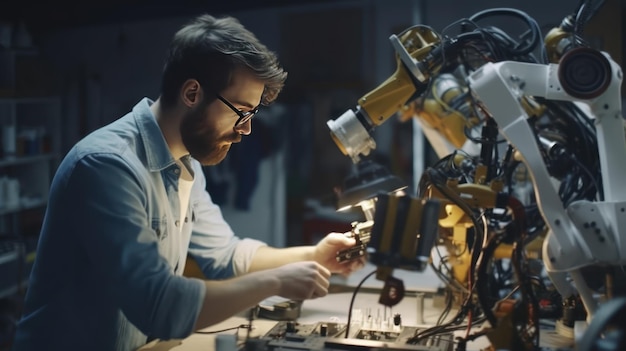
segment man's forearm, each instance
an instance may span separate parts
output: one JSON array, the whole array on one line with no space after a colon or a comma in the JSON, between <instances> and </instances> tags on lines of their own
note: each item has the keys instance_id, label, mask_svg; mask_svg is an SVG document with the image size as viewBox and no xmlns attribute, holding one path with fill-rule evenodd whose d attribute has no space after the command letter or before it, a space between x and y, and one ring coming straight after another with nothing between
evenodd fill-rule
<instances>
[{"instance_id":1,"label":"man's forearm","mask_svg":"<svg viewBox=\"0 0 626 351\"><path fill-rule=\"evenodd\" d=\"M315 246L300 246L285 248L275 248L267 246L268 247L260 247L257 251L250 266L249 272L254 272L278 267L288 263L304 261L314 260L314 256Z\"/></svg>"},{"instance_id":2,"label":"man's forearm","mask_svg":"<svg viewBox=\"0 0 626 351\"><path fill-rule=\"evenodd\" d=\"M206 292L203 304L195 326L195 330L207 327L220 322L236 314L254 306L260 301L274 295L279 291L280 285L279 279L274 275L263 272L257 272L228 280L220 281L205 281L206 288Z\"/></svg>"}]
</instances>

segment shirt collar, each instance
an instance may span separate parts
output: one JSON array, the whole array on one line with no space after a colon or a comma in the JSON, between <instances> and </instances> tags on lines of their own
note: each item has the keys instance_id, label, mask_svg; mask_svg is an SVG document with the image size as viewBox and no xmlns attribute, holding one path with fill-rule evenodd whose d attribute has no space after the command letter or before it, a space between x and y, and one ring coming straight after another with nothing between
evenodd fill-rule
<instances>
[{"instance_id":1,"label":"shirt collar","mask_svg":"<svg viewBox=\"0 0 626 351\"><path fill-rule=\"evenodd\" d=\"M160 128L150 108L154 101L145 97L133 107L132 112L138 127L139 134L144 146L147 163L147 168L151 171L159 171L173 165L175 161L171 153Z\"/></svg>"}]
</instances>

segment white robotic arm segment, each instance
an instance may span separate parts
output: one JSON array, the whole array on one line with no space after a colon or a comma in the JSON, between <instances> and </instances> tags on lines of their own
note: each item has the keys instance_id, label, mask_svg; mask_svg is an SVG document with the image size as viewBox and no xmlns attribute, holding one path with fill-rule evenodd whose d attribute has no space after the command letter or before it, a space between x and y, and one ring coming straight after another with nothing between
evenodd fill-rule
<instances>
[{"instance_id":1,"label":"white robotic arm segment","mask_svg":"<svg viewBox=\"0 0 626 351\"><path fill-rule=\"evenodd\" d=\"M626 200L626 189L621 182L626 170L626 141L621 111L621 93L622 71L619 65L612 60L608 54L587 48L577 48L566 53L559 64L550 64L546 66L547 72L543 74L534 75L522 70L514 73L524 77L524 94L532 96L541 96L550 100L577 101L587 104L590 108L592 116L596 118L596 127L605 201L613 201L620 202Z\"/></svg>"},{"instance_id":2,"label":"white robotic arm segment","mask_svg":"<svg viewBox=\"0 0 626 351\"><path fill-rule=\"evenodd\" d=\"M551 256L545 258L548 269L554 271L566 271L591 264L594 259L588 247L580 236L577 229L567 215L560 198L553 184L530 126L526 120L528 117L520 102L526 86L541 88L541 84L534 81L529 84L524 84L520 77L543 77L544 83L549 71L550 66L510 61L494 63L487 63L469 76L469 84L473 92L485 106L496 121L503 136L520 151L528 170L531 174L535 185L535 194L540 205L545 219L552 229L552 235L556 236L558 247L548 251Z\"/></svg>"},{"instance_id":3,"label":"white robotic arm segment","mask_svg":"<svg viewBox=\"0 0 626 351\"><path fill-rule=\"evenodd\" d=\"M621 97L622 69L606 53L602 53L610 65L609 83L605 92L589 103L592 111L597 118L596 127L605 201L610 202L626 202L626 187L623 183L623 178L626 173L626 137L624 131L624 122L622 118ZM620 227L620 232L626 233L626 227Z\"/></svg>"},{"instance_id":4,"label":"white robotic arm segment","mask_svg":"<svg viewBox=\"0 0 626 351\"><path fill-rule=\"evenodd\" d=\"M599 254L600 261L623 266L626 262L626 237L620 234L626 232L626 188L623 184L623 178L626 173L626 139L621 109L621 97L622 71L620 67L607 53L583 48L570 51L562 58L559 69L559 75L568 93L587 100L582 100L588 105L595 120L596 134L602 179L602 191L604 198L598 202L573 203L568 209L571 219L579 221L578 226L586 236L595 237L597 241L606 242L614 248L608 251L593 250Z\"/></svg>"},{"instance_id":5,"label":"white robotic arm segment","mask_svg":"<svg viewBox=\"0 0 626 351\"><path fill-rule=\"evenodd\" d=\"M590 248L596 259L599 262L614 264L619 264L623 263L622 253L618 250L621 246L619 233L614 230L624 223L624 215L619 216L619 211L613 203L603 202L592 202L585 200L579 200L571 204L567 209L567 214L577 228L580 234L586 239L586 243ZM620 204L621 208L624 208L624 204Z\"/></svg>"},{"instance_id":6,"label":"white robotic arm segment","mask_svg":"<svg viewBox=\"0 0 626 351\"><path fill-rule=\"evenodd\" d=\"M624 264L626 260L626 245L619 233L626 232L626 205L624 194L625 188L619 184L626 170L626 146L623 121L621 117L621 101L619 89L621 85L621 69L605 54L589 49L573 50L570 56L566 54L560 63L546 65L508 61L486 64L469 77L470 86L496 121L504 137L519 150L533 178L537 200L543 215L551 230L544 247L544 260L548 271L569 271L595 263ZM584 200L575 201L565 209L553 185L532 129L526 120L528 116L522 107L521 100L524 95L543 97L552 100L582 102L588 105L595 118L605 201L595 202Z\"/></svg>"},{"instance_id":7,"label":"white robotic arm segment","mask_svg":"<svg viewBox=\"0 0 626 351\"><path fill-rule=\"evenodd\" d=\"M578 48L570 51L564 55L559 64L550 64L546 66L547 72L535 72L542 69L537 69L533 72L517 69L509 75L513 79L523 77L525 95L545 97L550 100L581 102L588 105L592 114L596 119L596 127L605 201L613 201L620 202L626 200L626 188L622 183L623 176L626 172L626 141L621 111L621 93L622 71L619 65L612 60L608 54L587 48Z\"/></svg>"}]
</instances>

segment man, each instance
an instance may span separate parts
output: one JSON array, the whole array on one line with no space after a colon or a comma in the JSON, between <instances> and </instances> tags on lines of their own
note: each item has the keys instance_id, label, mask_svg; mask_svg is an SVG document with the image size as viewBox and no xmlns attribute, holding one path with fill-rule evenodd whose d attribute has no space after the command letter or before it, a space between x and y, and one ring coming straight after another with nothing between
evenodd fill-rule
<instances>
[{"instance_id":1,"label":"man","mask_svg":"<svg viewBox=\"0 0 626 351\"><path fill-rule=\"evenodd\" d=\"M53 180L48 205L25 303L25 310L15 337L14 350L134 350L152 339L184 338L194 331L217 323L275 294L295 301L327 295L330 273L348 274L363 263L341 264L335 261L335 253L354 244L354 240L337 233L331 233L314 246L272 248L258 241L236 237L205 189L205 181L201 166L217 164L224 159L231 145L251 133L251 119L261 106L272 102L281 90L286 77L275 56L235 19L202 15L184 26L173 38L163 72L161 93L156 102L144 97L127 115L87 136L72 148L61 163ZM208 280L181 276L188 253L194 258Z\"/></svg>"}]
</instances>

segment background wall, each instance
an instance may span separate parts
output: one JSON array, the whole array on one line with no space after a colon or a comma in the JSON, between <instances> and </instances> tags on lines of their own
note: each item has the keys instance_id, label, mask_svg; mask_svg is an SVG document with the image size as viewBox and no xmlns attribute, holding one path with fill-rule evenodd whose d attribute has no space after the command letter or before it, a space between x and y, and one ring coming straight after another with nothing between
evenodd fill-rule
<instances>
[{"instance_id":1,"label":"background wall","mask_svg":"<svg viewBox=\"0 0 626 351\"><path fill-rule=\"evenodd\" d=\"M340 228L349 218L334 218L332 206L333 190L352 169L351 161L340 153L329 136L325 122L354 107L358 98L384 80L395 70L396 64L388 37L413 24L427 24L440 31L453 22L494 6L493 1L414 0L309 2L303 5L260 8L210 12L211 5L206 6L208 13L234 15L270 48L278 52L290 74L287 85L276 106L259 114L265 127L254 129L272 143L272 150L262 157L255 158L256 186L247 188L249 207L237 206L238 190L237 168L230 161L211 171L209 177L222 182L220 198L225 216L239 235L258 238L278 246L301 243L308 219L327 216ZM39 32L38 44L57 69L62 81L62 94L64 98L64 145L67 149L82 135L121 116L143 97L157 98L162 61L171 35L191 17L187 15L154 19L126 20L120 15L120 21ZM376 157L409 182L413 176L412 160L415 153L420 161L427 151L427 145L416 149L412 148L413 125L390 121L376 130ZM577 5L575 1L499 0L496 6L517 8L528 13L546 30L556 26ZM610 33L597 32L601 46L609 39L614 43L612 55L621 57L621 29L612 26ZM619 10L603 16L621 17L621 1L606 0ZM236 152L239 162L247 154Z\"/></svg>"},{"instance_id":2,"label":"background wall","mask_svg":"<svg viewBox=\"0 0 626 351\"><path fill-rule=\"evenodd\" d=\"M284 64L290 74L287 85L277 105L260 113L258 120L264 120L272 131L270 137L285 139L274 153L260 161L255 171L259 174L257 186L251 189L249 209L240 209L233 203L237 190L236 169L222 165L207 173L223 181L218 189L230 189L221 195L223 214L238 234L264 240L276 246L301 242L301 222L296 217L304 215L304 197L318 195L322 198L332 195L332 185L340 182L350 169L351 161L340 153L329 137L325 121L354 106L357 99L394 68L393 58L387 38L392 29L412 23L418 8L413 1L399 0L386 5L379 1L339 1L331 5L325 3L247 11L212 13L234 15L271 49L286 57ZM55 30L42 36L39 47L58 69L65 99L64 145L66 149L86 133L123 115L144 96L157 98L161 66L171 35L191 17L180 17L134 21ZM287 190L296 195L299 204L289 203ZM337 78L336 72L351 71L345 78ZM379 144L380 153L386 153L387 141ZM309 157L313 164L303 165L301 161ZM290 166L300 167L300 172L290 172ZM295 221L287 235L288 220ZM298 207L287 215L289 205ZM294 126L287 132L281 125ZM228 166L233 163L228 159L223 162ZM259 132L255 124L253 136ZM310 179L320 180L318 185ZM384 136L382 127L378 133ZM247 157L242 151L239 157Z\"/></svg>"}]
</instances>

